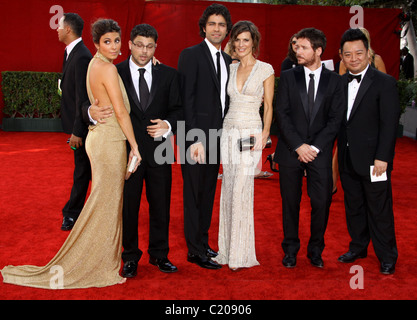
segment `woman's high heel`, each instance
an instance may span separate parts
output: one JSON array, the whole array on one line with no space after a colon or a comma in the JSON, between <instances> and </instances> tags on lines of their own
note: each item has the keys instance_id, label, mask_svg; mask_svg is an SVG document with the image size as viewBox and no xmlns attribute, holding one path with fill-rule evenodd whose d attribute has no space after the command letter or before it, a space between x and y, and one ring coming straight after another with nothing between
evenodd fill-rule
<instances>
[{"instance_id":1,"label":"woman's high heel","mask_svg":"<svg viewBox=\"0 0 417 320\"><path fill-rule=\"evenodd\" d=\"M271 154L267 156L265 163L268 161L269 161L270 165L270 167L271 171L278 172L280 171L277 169L276 168L275 164L276 166L276 164L273 160L272 154Z\"/></svg>"}]
</instances>

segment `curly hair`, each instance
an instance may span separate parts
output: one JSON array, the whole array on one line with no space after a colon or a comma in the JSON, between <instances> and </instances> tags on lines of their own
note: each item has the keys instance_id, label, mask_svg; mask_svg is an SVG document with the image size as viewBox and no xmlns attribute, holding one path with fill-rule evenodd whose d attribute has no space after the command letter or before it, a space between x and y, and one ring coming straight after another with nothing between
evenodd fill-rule
<instances>
[{"instance_id":1,"label":"curly hair","mask_svg":"<svg viewBox=\"0 0 417 320\"><path fill-rule=\"evenodd\" d=\"M231 30L233 26L231 19L231 16L229 10L225 6L220 4L214 3L206 8L199 20L200 36L204 38L205 38L205 32L204 30L206 26L208 19L211 15L221 15L225 18L227 25L227 32L226 36L228 35Z\"/></svg>"}]
</instances>

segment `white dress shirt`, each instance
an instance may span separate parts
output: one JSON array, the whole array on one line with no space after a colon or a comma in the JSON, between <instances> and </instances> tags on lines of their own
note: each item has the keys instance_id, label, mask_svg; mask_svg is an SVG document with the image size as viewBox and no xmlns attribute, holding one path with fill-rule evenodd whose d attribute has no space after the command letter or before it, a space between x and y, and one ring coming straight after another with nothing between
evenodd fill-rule
<instances>
[{"instance_id":1,"label":"white dress shirt","mask_svg":"<svg viewBox=\"0 0 417 320\"><path fill-rule=\"evenodd\" d=\"M74 48L78 43L82 41L82 38L81 37L71 42L66 48L67 53L67 57L66 60L68 60L68 58L70 55L70 54Z\"/></svg>"},{"instance_id":2,"label":"white dress shirt","mask_svg":"<svg viewBox=\"0 0 417 320\"><path fill-rule=\"evenodd\" d=\"M146 70L144 74L144 77L148 87L149 91L150 92L151 92L152 80L152 58L144 67L140 67L133 62L132 57L130 57L129 61L129 65L132 79L135 89L137 95L140 102L139 85L139 76L140 78L139 70L140 68L144 68ZM162 136L165 138L171 133L172 129L170 123L166 120L163 121L168 124L168 131Z\"/></svg>"},{"instance_id":3,"label":"white dress shirt","mask_svg":"<svg viewBox=\"0 0 417 320\"><path fill-rule=\"evenodd\" d=\"M143 68L146 70L144 74L145 79L150 93L151 89L152 81L152 60L149 61L144 67L140 67L133 62L132 57L130 57L129 61L129 65L132 79L135 89L137 95L140 102L139 87L139 79L140 75L138 69Z\"/></svg>"},{"instance_id":4,"label":"white dress shirt","mask_svg":"<svg viewBox=\"0 0 417 320\"><path fill-rule=\"evenodd\" d=\"M313 73L314 75L314 83L315 85L314 90L315 88L314 95L314 99L316 96L318 87L322 70L322 66L321 66L317 69L313 71L312 71L308 68L304 66L304 70L305 76L306 86L307 90L308 90L310 79L310 74Z\"/></svg>"},{"instance_id":5,"label":"white dress shirt","mask_svg":"<svg viewBox=\"0 0 417 320\"><path fill-rule=\"evenodd\" d=\"M321 74L322 70L322 65L320 65L320 67L313 71L308 68L304 66L304 70L305 76L306 86L307 90L308 90L310 79L310 74L313 73L314 75L314 86L315 84L314 91L314 100L315 100L317 93L318 88ZM317 153L317 155L320 151L316 146L312 145L310 145Z\"/></svg>"},{"instance_id":6,"label":"white dress shirt","mask_svg":"<svg viewBox=\"0 0 417 320\"><path fill-rule=\"evenodd\" d=\"M220 99L221 97L222 111L222 117L224 117L225 104L226 98L226 85L228 78L228 76L226 64L220 50L219 50L205 38L205 40L207 44L213 59L214 65L217 73L217 57L216 53L220 51L220 55L221 77L221 94Z\"/></svg>"},{"instance_id":7,"label":"white dress shirt","mask_svg":"<svg viewBox=\"0 0 417 320\"><path fill-rule=\"evenodd\" d=\"M140 68L144 68L146 70L144 74L145 80L148 86L149 92L151 91L152 81L152 60L149 61L144 67L140 67L133 62L132 57L130 57L129 62L129 66L134 87L139 100L140 102L139 87L139 76L140 78L139 70ZM168 126L168 130L163 136L163 138L167 138L167 136L171 133L172 129L172 127L168 121L167 120L163 120ZM96 123L98 122L91 118L89 110L88 109L88 113L91 123L92 121L94 124L98 124Z\"/></svg>"},{"instance_id":8,"label":"white dress shirt","mask_svg":"<svg viewBox=\"0 0 417 320\"><path fill-rule=\"evenodd\" d=\"M363 71L359 73L353 75L361 75L361 80L360 84L356 79L354 79L349 83L348 84L348 104L347 115L347 119L348 121L353 107L354 102L360 86L367 71L369 67L369 64Z\"/></svg>"}]
</instances>

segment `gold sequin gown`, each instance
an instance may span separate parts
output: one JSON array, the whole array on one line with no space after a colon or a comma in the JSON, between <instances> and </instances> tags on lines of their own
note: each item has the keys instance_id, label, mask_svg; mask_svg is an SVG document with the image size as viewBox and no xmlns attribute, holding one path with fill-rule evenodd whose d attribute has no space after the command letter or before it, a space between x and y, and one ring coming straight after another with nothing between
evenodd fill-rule
<instances>
[{"instance_id":1,"label":"gold sequin gown","mask_svg":"<svg viewBox=\"0 0 417 320\"><path fill-rule=\"evenodd\" d=\"M236 76L239 63L230 65L230 76L227 91L230 98L230 106L224 120L220 145L223 170L220 204L218 244L219 248L219 254L214 260L221 264L227 264L231 269L255 266L260 264L256 259L254 220L253 212L254 202L254 177L263 151L239 151L238 139L245 138L255 134L262 134L262 121L259 112L264 93L263 82L275 72L270 64L257 60L240 93L236 85Z\"/></svg>"},{"instance_id":2,"label":"gold sequin gown","mask_svg":"<svg viewBox=\"0 0 417 320\"><path fill-rule=\"evenodd\" d=\"M5 266L1 272L5 283L49 289L61 289L99 287L110 286L118 283L123 279L119 274L121 263L122 239L122 199L127 157L126 152L126 139L113 112L112 118L107 119L105 124L90 126L88 135L86 139L86 150L89 157L92 169L92 179L91 192L80 215L68 237L54 258L45 266ZM90 103L95 102L89 84L89 74L91 66L97 58L106 59L98 53L90 63L87 75L87 87ZM119 81L126 107L130 113L130 105L122 81L119 76Z\"/></svg>"}]
</instances>

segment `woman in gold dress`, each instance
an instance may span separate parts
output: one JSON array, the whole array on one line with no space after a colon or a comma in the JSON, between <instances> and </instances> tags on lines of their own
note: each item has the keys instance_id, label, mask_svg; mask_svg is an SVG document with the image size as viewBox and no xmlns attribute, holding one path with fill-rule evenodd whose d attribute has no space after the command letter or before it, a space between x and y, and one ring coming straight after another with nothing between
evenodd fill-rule
<instances>
[{"instance_id":1,"label":"woman in gold dress","mask_svg":"<svg viewBox=\"0 0 417 320\"><path fill-rule=\"evenodd\" d=\"M122 283L126 280L119 275L121 263L122 239L122 198L127 159L126 148L126 138L132 150L129 155L129 160L136 156L139 164L141 160L129 115L130 108L124 86L112 61L119 56L121 44L121 37L120 28L116 21L100 19L93 24L92 28L93 40L98 52L90 62L87 74L87 89L91 104L96 98L102 106L111 105L114 110L113 114L110 118L106 119L106 123L90 126L86 142L86 150L90 160L92 171L92 182L90 195L73 229L57 254L46 266L6 266L1 271L5 283L49 289L59 289L101 287Z\"/></svg>"}]
</instances>

